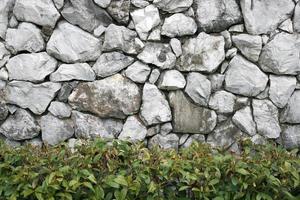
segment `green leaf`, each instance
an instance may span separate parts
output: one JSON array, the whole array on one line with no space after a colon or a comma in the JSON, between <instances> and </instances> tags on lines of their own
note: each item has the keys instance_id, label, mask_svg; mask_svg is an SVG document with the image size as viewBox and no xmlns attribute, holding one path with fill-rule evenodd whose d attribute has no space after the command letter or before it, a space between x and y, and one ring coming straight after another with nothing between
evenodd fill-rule
<instances>
[{"instance_id":1,"label":"green leaf","mask_svg":"<svg viewBox=\"0 0 300 200\"><path fill-rule=\"evenodd\" d=\"M93 185L89 182L83 182L83 185L88 188L91 189L95 194L95 191Z\"/></svg>"},{"instance_id":2,"label":"green leaf","mask_svg":"<svg viewBox=\"0 0 300 200\"><path fill-rule=\"evenodd\" d=\"M114 179L114 183L115 182L119 184L124 186L128 186L128 184L124 176L120 175L118 176Z\"/></svg>"},{"instance_id":3,"label":"green leaf","mask_svg":"<svg viewBox=\"0 0 300 200\"><path fill-rule=\"evenodd\" d=\"M242 168L240 168L235 171L243 175L249 175L250 173L246 170Z\"/></svg>"}]
</instances>

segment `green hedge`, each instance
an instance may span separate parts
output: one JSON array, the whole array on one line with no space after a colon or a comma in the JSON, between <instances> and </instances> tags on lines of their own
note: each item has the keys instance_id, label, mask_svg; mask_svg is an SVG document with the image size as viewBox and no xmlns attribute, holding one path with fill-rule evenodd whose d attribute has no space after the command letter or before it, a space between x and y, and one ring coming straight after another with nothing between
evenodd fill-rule
<instances>
[{"instance_id":1,"label":"green hedge","mask_svg":"<svg viewBox=\"0 0 300 200\"><path fill-rule=\"evenodd\" d=\"M262 146L253 146L248 141L243 144L244 151L243 155L239 156L219 151L212 151L208 146L201 144L194 144L189 148L177 152L173 150L163 150L156 148L149 150L142 145L132 145L122 142L114 141L112 145L108 145L103 141L98 140L88 145L79 147L76 153L71 153L64 145L40 149L27 146L19 149L10 149L1 142L0 147L0 199L79 199L113 199L120 200L131 199L135 200L170 199L202 199L225 200L240 199L244 200L277 199L283 200L288 199L300 200L300 160L295 151L290 152L272 145Z\"/></svg>"}]
</instances>

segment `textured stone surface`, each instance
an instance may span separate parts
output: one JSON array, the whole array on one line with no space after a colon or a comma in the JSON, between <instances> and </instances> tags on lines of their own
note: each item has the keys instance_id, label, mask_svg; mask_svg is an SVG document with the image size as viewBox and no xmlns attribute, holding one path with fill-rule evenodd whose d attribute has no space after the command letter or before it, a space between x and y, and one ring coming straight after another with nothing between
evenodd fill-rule
<instances>
[{"instance_id":1,"label":"textured stone surface","mask_svg":"<svg viewBox=\"0 0 300 200\"><path fill-rule=\"evenodd\" d=\"M129 20L130 1L131 0L111 0L111 1L108 7L107 8L108 13L119 23L123 24L127 24Z\"/></svg>"},{"instance_id":2,"label":"textured stone surface","mask_svg":"<svg viewBox=\"0 0 300 200\"><path fill-rule=\"evenodd\" d=\"M300 146L300 125L284 125L283 128L282 133L282 137L281 137L283 145L285 148L290 149L299 148Z\"/></svg>"},{"instance_id":3,"label":"textured stone surface","mask_svg":"<svg viewBox=\"0 0 300 200\"><path fill-rule=\"evenodd\" d=\"M179 71L175 70L166 70L161 74L159 79L158 82L158 87L159 89L168 90L175 90L184 88L186 84L185 78L184 77Z\"/></svg>"},{"instance_id":4,"label":"textured stone surface","mask_svg":"<svg viewBox=\"0 0 300 200\"><path fill-rule=\"evenodd\" d=\"M2 0L0 4L0 38L5 39L6 32L9 21L9 15L13 8L15 0Z\"/></svg>"},{"instance_id":5,"label":"textured stone surface","mask_svg":"<svg viewBox=\"0 0 300 200\"><path fill-rule=\"evenodd\" d=\"M94 2L98 5L103 8L107 8L111 2L111 0L94 0Z\"/></svg>"},{"instance_id":6,"label":"textured stone surface","mask_svg":"<svg viewBox=\"0 0 300 200\"><path fill-rule=\"evenodd\" d=\"M300 104L300 90L296 90L290 98L287 105L284 109L281 114L281 122L289 123L293 124L296 123L300 123L300 108L299 110Z\"/></svg>"},{"instance_id":7,"label":"textured stone surface","mask_svg":"<svg viewBox=\"0 0 300 200\"><path fill-rule=\"evenodd\" d=\"M214 110L218 113L231 113L234 111L234 107L236 98L235 95L225 91L218 91L213 94L212 95L209 102L209 107Z\"/></svg>"},{"instance_id":8,"label":"textured stone surface","mask_svg":"<svg viewBox=\"0 0 300 200\"><path fill-rule=\"evenodd\" d=\"M143 124L138 118L137 116L129 116L126 120L125 125L124 123L123 129L119 136L118 135L118 139L123 140L134 142L136 142L143 141L145 138L147 133L147 129Z\"/></svg>"},{"instance_id":9,"label":"textured stone surface","mask_svg":"<svg viewBox=\"0 0 300 200\"><path fill-rule=\"evenodd\" d=\"M244 132L252 136L256 134L256 125L253 118L251 108L248 106L236 111L236 112L232 118L233 123L240 129Z\"/></svg>"},{"instance_id":10,"label":"textured stone surface","mask_svg":"<svg viewBox=\"0 0 300 200\"><path fill-rule=\"evenodd\" d=\"M175 134L161 135L160 134L153 136L149 141L148 146L151 148L155 146L159 146L160 148L167 149L173 148L174 149L178 149L179 139L179 137Z\"/></svg>"},{"instance_id":11,"label":"textured stone surface","mask_svg":"<svg viewBox=\"0 0 300 200\"><path fill-rule=\"evenodd\" d=\"M153 2L156 6L162 10L170 13L174 13L181 12L188 9L192 4L193 2L193 0L154 0Z\"/></svg>"},{"instance_id":12,"label":"textured stone surface","mask_svg":"<svg viewBox=\"0 0 300 200\"><path fill-rule=\"evenodd\" d=\"M71 112L72 110L70 106L69 105L62 102L56 101L52 101L48 109L51 114L59 118L67 118L71 116Z\"/></svg>"},{"instance_id":13,"label":"textured stone surface","mask_svg":"<svg viewBox=\"0 0 300 200\"><path fill-rule=\"evenodd\" d=\"M293 22L294 30L299 33L300 33L300 3L299 1L296 5L294 13Z\"/></svg>"},{"instance_id":14,"label":"textured stone surface","mask_svg":"<svg viewBox=\"0 0 300 200\"><path fill-rule=\"evenodd\" d=\"M151 72L151 68L147 65L139 61L137 61L131 65L126 69L124 73L126 77L127 77L133 81L139 83L145 83L148 77Z\"/></svg>"},{"instance_id":15,"label":"textured stone surface","mask_svg":"<svg viewBox=\"0 0 300 200\"><path fill-rule=\"evenodd\" d=\"M177 38L172 38L170 41L170 45L172 49L176 56L177 57L181 56L182 54L182 49L180 40L176 39Z\"/></svg>"}]
</instances>

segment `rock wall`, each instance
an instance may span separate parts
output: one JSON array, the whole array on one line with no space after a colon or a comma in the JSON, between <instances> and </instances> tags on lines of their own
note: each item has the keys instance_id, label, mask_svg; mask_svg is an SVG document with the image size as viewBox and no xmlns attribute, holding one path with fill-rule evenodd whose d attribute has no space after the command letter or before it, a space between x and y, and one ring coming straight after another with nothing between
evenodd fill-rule
<instances>
[{"instance_id":1,"label":"rock wall","mask_svg":"<svg viewBox=\"0 0 300 200\"><path fill-rule=\"evenodd\" d=\"M145 141L150 147L157 144L164 148L189 146L194 141L205 141L215 146L221 146L234 151L239 151L238 139L248 137L256 143L262 143L267 139L272 139L288 148L300 147L300 34L300 2L287 0L103 0L0 0L0 87L1 91L0 118L0 132L7 143L14 145L29 143L37 145L44 143L54 145L62 141L68 140L72 143L76 142L76 138L116 138L133 141Z\"/></svg>"}]
</instances>

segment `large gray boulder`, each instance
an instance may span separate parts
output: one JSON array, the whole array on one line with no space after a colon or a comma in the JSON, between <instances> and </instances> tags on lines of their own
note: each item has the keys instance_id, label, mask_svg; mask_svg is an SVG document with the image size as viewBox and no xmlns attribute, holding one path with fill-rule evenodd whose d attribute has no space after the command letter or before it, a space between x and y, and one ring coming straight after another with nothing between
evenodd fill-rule
<instances>
[{"instance_id":1,"label":"large gray boulder","mask_svg":"<svg viewBox=\"0 0 300 200\"><path fill-rule=\"evenodd\" d=\"M88 83L80 83L76 89L72 93L69 97L69 102L72 107L80 111L88 111L97 115L100 117L111 117L123 119L127 116L137 113L140 107L141 101L141 95L138 86L128 79L119 74L117 74L101 80Z\"/></svg>"},{"instance_id":2,"label":"large gray boulder","mask_svg":"<svg viewBox=\"0 0 300 200\"><path fill-rule=\"evenodd\" d=\"M284 109L281 114L281 122L286 123L294 124L299 123L300 123L300 90L296 90L290 98L287 105Z\"/></svg>"},{"instance_id":3,"label":"large gray boulder","mask_svg":"<svg viewBox=\"0 0 300 200\"><path fill-rule=\"evenodd\" d=\"M209 103L209 107L214 110L218 113L224 113L222 114L231 113L235 110L234 109L236 98L236 96L231 93L228 92L223 90L220 90L211 95Z\"/></svg>"},{"instance_id":4,"label":"large gray boulder","mask_svg":"<svg viewBox=\"0 0 300 200\"><path fill-rule=\"evenodd\" d=\"M225 43L223 36L217 36L209 35L203 32L202 32L195 38L190 38L184 43L182 47L183 52L178 60L177 65L178 70L183 71L199 71L206 72L210 73L216 71L219 65L224 61L225 57L225 53L224 49Z\"/></svg>"},{"instance_id":5,"label":"large gray boulder","mask_svg":"<svg viewBox=\"0 0 300 200\"><path fill-rule=\"evenodd\" d=\"M0 5L0 38L5 39L6 32L9 21L9 15L13 8L15 0L1 0Z\"/></svg>"},{"instance_id":6,"label":"large gray boulder","mask_svg":"<svg viewBox=\"0 0 300 200\"><path fill-rule=\"evenodd\" d=\"M252 115L252 111L250 107L251 106L247 106L237 111L236 112L232 118L232 122L241 130L251 136L254 136L256 133L256 125Z\"/></svg>"},{"instance_id":7,"label":"large gray boulder","mask_svg":"<svg viewBox=\"0 0 300 200\"><path fill-rule=\"evenodd\" d=\"M124 25L128 24L129 20L130 4L131 4L130 0L111 0L111 1L108 7L107 8L108 13L119 23Z\"/></svg>"},{"instance_id":8,"label":"large gray boulder","mask_svg":"<svg viewBox=\"0 0 300 200\"><path fill-rule=\"evenodd\" d=\"M186 10L192 6L193 0L154 0L153 2L158 8L162 10L170 13L174 13L181 12Z\"/></svg>"},{"instance_id":9,"label":"large gray boulder","mask_svg":"<svg viewBox=\"0 0 300 200\"><path fill-rule=\"evenodd\" d=\"M282 143L285 148L290 149L299 148L300 146L300 125L285 125L282 127L283 131L282 129L281 139Z\"/></svg>"},{"instance_id":10,"label":"large gray boulder","mask_svg":"<svg viewBox=\"0 0 300 200\"><path fill-rule=\"evenodd\" d=\"M179 71L175 70L167 70L162 73L161 73L160 77L158 81L158 87L159 89L168 90L175 90L184 88L186 84L186 81L183 75Z\"/></svg>"},{"instance_id":11,"label":"large gray boulder","mask_svg":"<svg viewBox=\"0 0 300 200\"><path fill-rule=\"evenodd\" d=\"M101 52L101 42L96 38L92 35L84 31L78 27L68 23L62 20L57 26L50 38L47 44L47 52L51 55L60 60L67 63L94 61L100 56Z\"/></svg>"},{"instance_id":12,"label":"large gray boulder","mask_svg":"<svg viewBox=\"0 0 300 200\"><path fill-rule=\"evenodd\" d=\"M190 102L183 92L178 90L179 91L170 92L169 97L170 105L173 111L173 131L181 133L199 133L206 134L210 132L215 128L217 121L217 116L215 111L202 107L196 105Z\"/></svg>"},{"instance_id":13,"label":"large gray boulder","mask_svg":"<svg viewBox=\"0 0 300 200\"><path fill-rule=\"evenodd\" d=\"M118 139L133 142L141 142L145 140L147 133L147 129L139 119L137 116L129 116L126 120L125 125L124 123L123 129L119 136L118 135Z\"/></svg>"}]
</instances>

